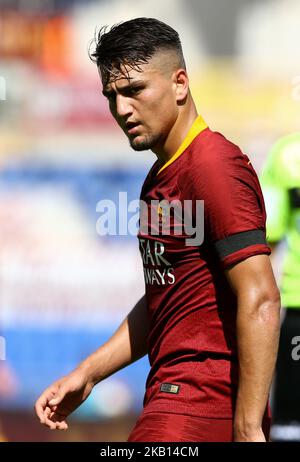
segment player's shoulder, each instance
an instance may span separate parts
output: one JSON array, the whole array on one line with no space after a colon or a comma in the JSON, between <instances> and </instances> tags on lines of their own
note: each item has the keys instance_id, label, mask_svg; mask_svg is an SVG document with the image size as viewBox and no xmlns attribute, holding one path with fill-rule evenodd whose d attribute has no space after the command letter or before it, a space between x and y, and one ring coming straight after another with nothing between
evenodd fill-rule
<instances>
[{"instance_id":1,"label":"player's shoulder","mask_svg":"<svg viewBox=\"0 0 300 462\"><path fill-rule=\"evenodd\" d=\"M249 162L248 156L244 155L239 147L219 132L213 131L208 128L203 135L198 136L191 147L191 154L190 158L191 164L191 168L200 167L206 170L220 168L231 164L239 159L244 162Z\"/></svg>"},{"instance_id":2,"label":"player's shoulder","mask_svg":"<svg viewBox=\"0 0 300 462\"><path fill-rule=\"evenodd\" d=\"M243 178L246 183L253 182L253 177L255 177L255 173L247 156L243 154L240 148L220 133L207 129L197 136L190 147L190 151L185 158L185 168L181 169L177 183L183 191L189 192L191 188L203 189L202 190L204 196L212 191L219 191L231 182L235 178Z\"/></svg>"}]
</instances>

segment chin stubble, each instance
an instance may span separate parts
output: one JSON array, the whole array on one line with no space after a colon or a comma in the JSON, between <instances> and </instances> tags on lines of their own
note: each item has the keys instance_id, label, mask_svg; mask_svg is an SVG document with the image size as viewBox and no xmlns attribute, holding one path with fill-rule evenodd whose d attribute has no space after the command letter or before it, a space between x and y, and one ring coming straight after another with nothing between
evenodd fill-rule
<instances>
[{"instance_id":1,"label":"chin stubble","mask_svg":"<svg viewBox=\"0 0 300 462\"><path fill-rule=\"evenodd\" d=\"M129 138L130 146L136 151L142 151L151 149L155 147L158 143L160 139L160 136L158 135L156 136L148 137L144 140L140 142L135 142L134 138L133 140L130 140Z\"/></svg>"}]
</instances>

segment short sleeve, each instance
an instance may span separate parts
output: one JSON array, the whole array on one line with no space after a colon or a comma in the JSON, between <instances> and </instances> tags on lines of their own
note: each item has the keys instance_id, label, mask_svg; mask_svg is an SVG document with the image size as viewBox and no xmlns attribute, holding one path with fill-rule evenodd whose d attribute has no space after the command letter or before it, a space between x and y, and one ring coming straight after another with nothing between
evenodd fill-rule
<instances>
[{"instance_id":1,"label":"short sleeve","mask_svg":"<svg viewBox=\"0 0 300 462\"><path fill-rule=\"evenodd\" d=\"M265 227L266 217L264 202L258 178L247 156L242 153L239 148L228 141L220 146L214 146L209 155L194 168L192 173L193 195L194 199L204 199L204 241L212 244L224 268L239 262L251 256L259 254L270 254L271 251L266 242L266 231Z\"/></svg>"}]
</instances>

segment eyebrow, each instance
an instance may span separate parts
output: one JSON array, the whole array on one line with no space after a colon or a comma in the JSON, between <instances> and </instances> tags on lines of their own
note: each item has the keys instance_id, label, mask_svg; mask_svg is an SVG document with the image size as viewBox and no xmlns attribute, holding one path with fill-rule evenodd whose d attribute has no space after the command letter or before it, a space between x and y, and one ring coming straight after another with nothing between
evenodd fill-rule
<instances>
[{"instance_id":1,"label":"eyebrow","mask_svg":"<svg viewBox=\"0 0 300 462\"><path fill-rule=\"evenodd\" d=\"M126 91L146 84L146 81L142 80L137 80L124 86L120 88L119 89L120 92ZM115 93L115 91L113 90L108 90L104 88L102 92L102 94L106 97L111 95Z\"/></svg>"}]
</instances>

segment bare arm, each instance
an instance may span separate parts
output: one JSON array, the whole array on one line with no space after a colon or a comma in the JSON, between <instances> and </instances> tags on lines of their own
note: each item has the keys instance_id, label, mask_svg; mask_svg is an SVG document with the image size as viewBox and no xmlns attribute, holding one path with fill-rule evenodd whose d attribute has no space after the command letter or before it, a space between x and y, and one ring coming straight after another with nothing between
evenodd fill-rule
<instances>
[{"instance_id":1,"label":"bare arm","mask_svg":"<svg viewBox=\"0 0 300 462\"><path fill-rule=\"evenodd\" d=\"M80 364L78 368L85 370L90 380L95 384L103 380L119 370L141 358L147 354L147 338L149 330L146 301L144 295L138 302L116 331L109 340Z\"/></svg>"},{"instance_id":2,"label":"bare arm","mask_svg":"<svg viewBox=\"0 0 300 462\"><path fill-rule=\"evenodd\" d=\"M249 258L226 271L229 282L237 296L238 307L237 318L237 333L239 364L239 382L234 424L234 435L235 441L265 441L261 426L275 367L278 348L280 325L280 297L268 255L258 255Z\"/></svg>"},{"instance_id":3,"label":"bare arm","mask_svg":"<svg viewBox=\"0 0 300 462\"><path fill-rule=\"evenodd\" d=\"M125 319L117 330L108 341L78 365L76 369L66 376L56 381L45 390L38 399L35 405L35 411L41 423L52 429L66 430L68 426L66 418L87 399L95 384L103 380L119 370L139 359L147 353L147 339L149 327L146 300L144 295Z\"/></svg>"}]
</instances>

